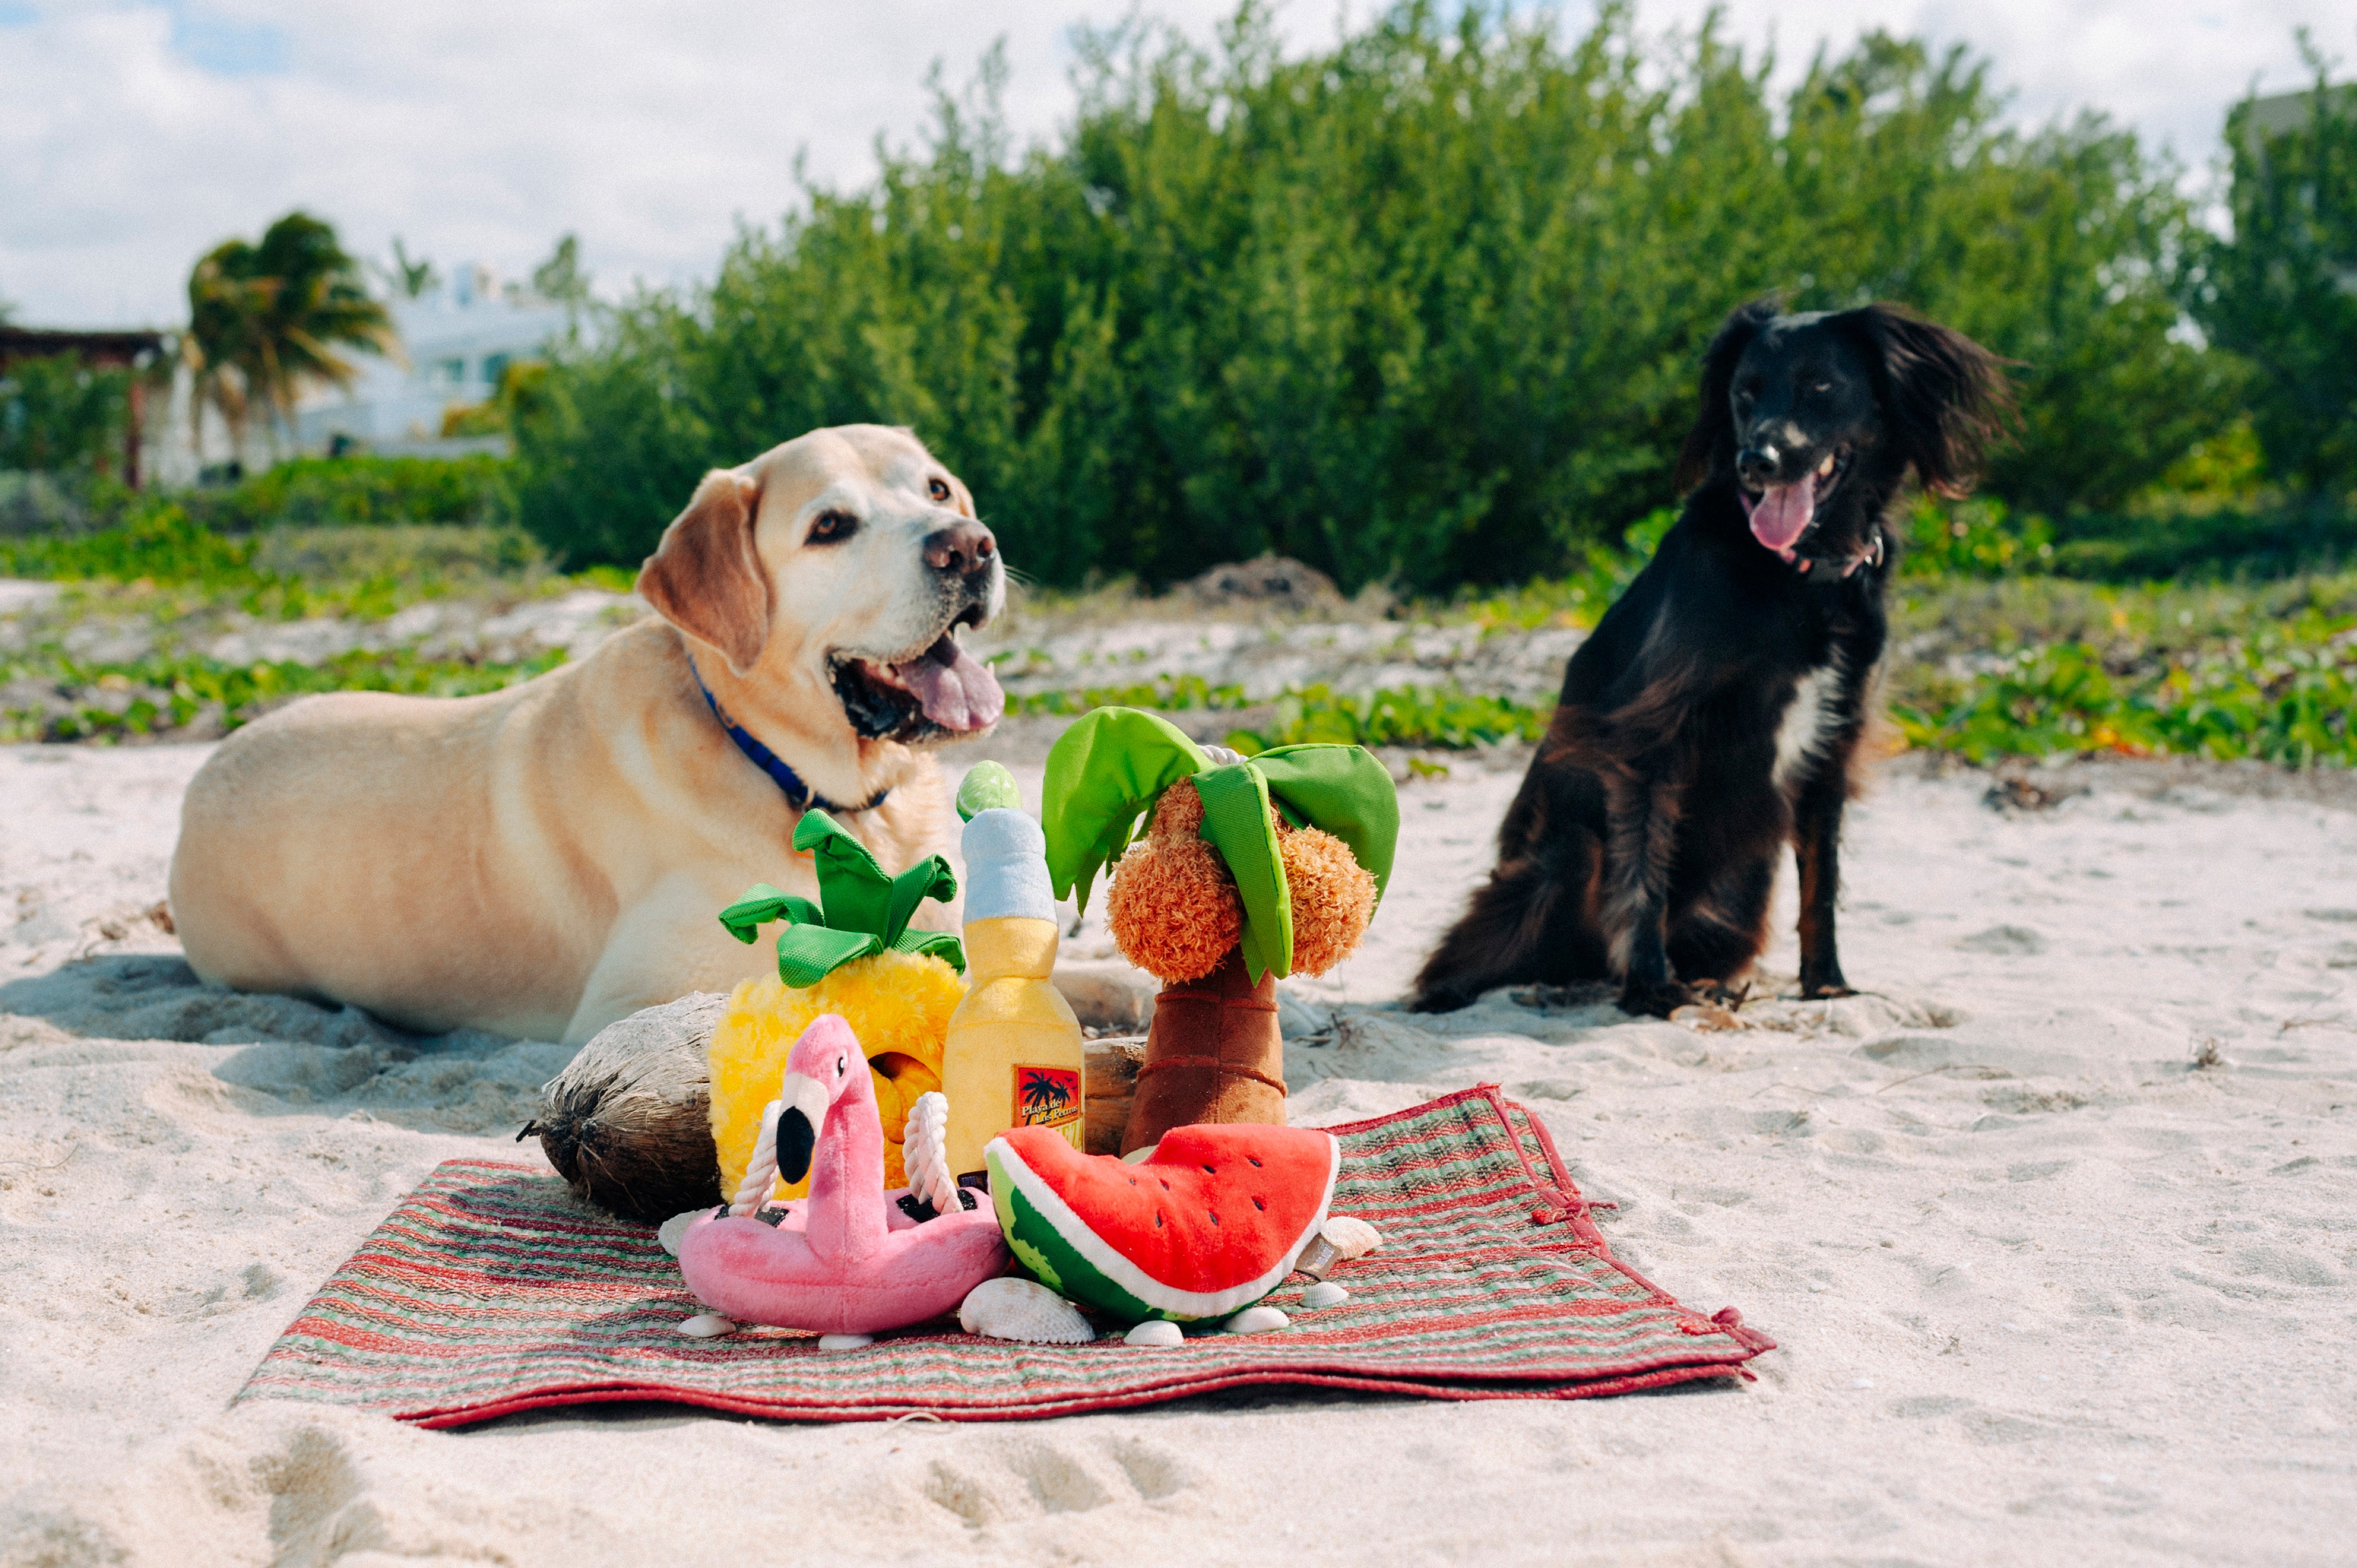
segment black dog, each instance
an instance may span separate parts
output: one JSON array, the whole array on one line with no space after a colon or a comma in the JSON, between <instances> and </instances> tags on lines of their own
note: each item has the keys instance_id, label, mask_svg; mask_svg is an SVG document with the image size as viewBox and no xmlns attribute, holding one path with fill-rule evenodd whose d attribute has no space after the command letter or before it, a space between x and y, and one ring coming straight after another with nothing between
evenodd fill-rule
<instances>
[{"instance_id":1,"label":"black dog","mask_svg":"<svg viewBox=\"0 0 2357 1568\"><path fill-rule=\"evenodd\" d=\"M1800 873L1801 992L1809 997L1848 994L1834 939L1838 836L1888 631L1882 599L1893 549L1885 516L1911 470L1932 491L1963 495L2012 406L1999 360L1967 338L1887 304L1829 314L1781 316L1765 301L1735 312L1706 350L1699 417L1678 460L1679 488L1697 487L1653 558L1570 660L1556 714L1500 832L1500 864L1418 975L1415 1005L1429 1012L1457 1008L1500 983L1618 979L1624 1010L1664 1015L1683 1003L1721 995L1766 947L1768 908L1782 845L1793 843Z\"/></svg>"}]
</instances>

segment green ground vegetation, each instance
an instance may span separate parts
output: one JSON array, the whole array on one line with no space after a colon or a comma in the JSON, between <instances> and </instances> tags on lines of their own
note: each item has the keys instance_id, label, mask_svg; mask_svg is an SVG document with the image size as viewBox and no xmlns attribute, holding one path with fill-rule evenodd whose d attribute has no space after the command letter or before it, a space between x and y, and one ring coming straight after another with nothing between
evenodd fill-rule
<instances>
[{"instance_id":1,"label":"green ground vegetation","mask_svg":"<svg viewBox=\"0 0 2357 1568\"><path fill-rule=\"evenodd\" d=\"M1994 503L1919 507L1907 521L1914 544L1892 594L1891 713L1909 743L1979 760L2081 752L2260 759L2291 767L2357 763L2357 572L2332 567L2156 582L2088 582L2040 569L2064 550ZM557 574L531 538L513 527L328 527L227 535L199 527L179 507L157 502L117 528L84 534L0 539L0 575L66 583L61 619L101 613L177 627L229 612L263 620L384 618L414 603L461 595L512 601L587 585L620 590L624 573ZM353 689L460 694L500 687L553 667L556 657L506 662L422 658L407 650L354 651L311 663L226 664L173 646L113 663L73 657L55 637L0 658L0 682L33 682L87 699L16 713L0 724L9 739L126 738L185 728L199 713L229 728L293 694ZM1141 675L1018 697L1015 711L1075 714L1106 703L1234 714L1229 741L1243 750L1311 739L1442 749L1537 738L1548 712L1490 694L1422 686L1350 694L1318 686L1254 699L1239 687ZM1669 515L1641 520L1620 552L1594 548L1581 572L1496 593L1394 605L1393 615L1473 623L1498 637L1551 625L1590 626L1642 564ZM1052 626L1076 605L1053 590L1036 590L1023 613ZM1083 619L1107 612L1082 601Z\"/></svg>"},{"instance_id":2,"label":"green ground vegetation","mask_svg":"<svg viewBox=\"0 0 2357 1568\"><path fill-rule=\"evenodd\" d=\"M222 661L187 646L226 622L381 621L417 603L466 596L504 605L587 585L619 591L629 580L610 571L569 576L551 570L537 543L517 528L415 525L292 527L228 535L201 527L176 502L151 499L116 526L90 532L0 538L0 575L59 582L62 598L34 638L0 653L0 741L111 741L230 730L293 696L350 689L457 696L501 688L556 667L562 651L520 660L423 656L411 648L356 649L317 660ZM128 622L149 628L148 650L128 659L75 654L64 629L78 624Z\"/></svg>"}]
</instances>

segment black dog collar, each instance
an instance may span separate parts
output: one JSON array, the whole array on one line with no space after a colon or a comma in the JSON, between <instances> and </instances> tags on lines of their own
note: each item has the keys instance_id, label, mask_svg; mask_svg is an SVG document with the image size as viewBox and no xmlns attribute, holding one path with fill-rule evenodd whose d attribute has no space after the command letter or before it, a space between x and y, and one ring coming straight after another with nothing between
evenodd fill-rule
<instances>
[{"instance_id":1,"label":"black dog collar","mask_svg":"<svg viewBox=\"0 0 2357 1568\"><path fill-rule=\"evenodd\" d=\"M1885 550L1881 530L1878 528L1872 534L1867 546L1849 559L1839 573L1840 579L1846 580L1864 566L1879 566L1885 559ZM1806 575L1817 564L1832 564L1824 558L1795 554L1791 562L1797 572Z\"/></svg>"}]
</instances>

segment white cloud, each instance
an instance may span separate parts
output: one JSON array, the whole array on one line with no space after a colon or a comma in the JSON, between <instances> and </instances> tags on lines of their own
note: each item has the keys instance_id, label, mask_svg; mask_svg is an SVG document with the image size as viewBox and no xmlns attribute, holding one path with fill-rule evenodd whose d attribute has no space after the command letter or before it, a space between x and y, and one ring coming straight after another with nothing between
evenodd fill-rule
<instances>
[{"instance_id":1,"label":"white cloud","mask_svg":"<svg viewBox=\"0 0 2357 1568\"><path fill-rule=\"evenodd\" d=\"M1070 113L1071 25L1119 19L1128 0L1071 0L990 7L945 0L669 0L659 5L594 0L0 0L0 292L29 321L88 324L179 319L187 268L206 247L299 204L332 219L355 248L379 254L393 233L445 263L478 259L512 275L540 257L560 231L577 231L602 285L705 276L738 219L767 222L791 201L796 152L823 180L855 182L870 172L877 133L905 142L923 121L926 70L938 58L957 82L1002 35L1013 73L1006 104L1018 134L1045 134ZM1869 25L1969 43L1991 54L2029 120L2092 103L2206 158L2224 109L2255 77L2273 89L2301 81L2290 31L2304 21L2345 53L2357 38L2326 1L2219 0L2172 7L2114 0L1732 0L1730 30L1749 43L1773 36L1792 70L1825 37L1840 48ZM1339 14L1329 0L1294 0L1280 15L1297 44L1327 41ZM1152 10L1204 38L1231 0L1160 0ZM1705 0L1653 0L1641 14L1649 29L1698 20Z\"/></svg>"}]
</instances>

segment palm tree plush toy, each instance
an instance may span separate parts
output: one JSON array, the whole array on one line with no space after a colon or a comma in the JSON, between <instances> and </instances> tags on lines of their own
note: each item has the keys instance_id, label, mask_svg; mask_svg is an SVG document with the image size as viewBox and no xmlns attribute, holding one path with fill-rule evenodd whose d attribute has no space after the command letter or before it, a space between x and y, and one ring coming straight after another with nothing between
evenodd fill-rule
<instances>
[{"instance_id":1,"label":"palm tree plush toy","mask_svg":"<svg viewBox=\"0 0 2357 1568\"><path fill-rule=\"evenodd\" d=\"M1170 1127L1208 1122L1284 1123L1286 1093L1275 981L1292 972L1323 973L1356 949L1380 897L1394 854L1398 821L1395 789L1383 764L1361 746L1334 745L1284 746L1249 757L1200 746L1165 720L1139 710L1103 707L1082 717L1060 738L1048 757L1042 814L1054 891L1085 904L1098 871L1114 865L1106 914L1115 941L1130 961L1163 981L1122 1146L1125 1154L1157 1143ZM1141 815L1150 821L1146 837L1131 842Z\"/></svg>"}]
</instances>

